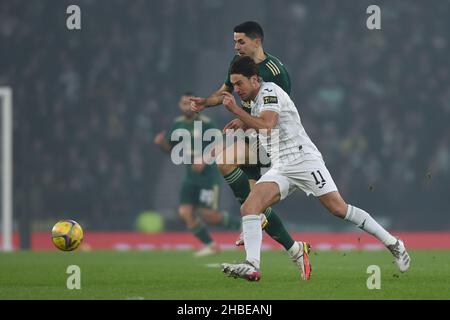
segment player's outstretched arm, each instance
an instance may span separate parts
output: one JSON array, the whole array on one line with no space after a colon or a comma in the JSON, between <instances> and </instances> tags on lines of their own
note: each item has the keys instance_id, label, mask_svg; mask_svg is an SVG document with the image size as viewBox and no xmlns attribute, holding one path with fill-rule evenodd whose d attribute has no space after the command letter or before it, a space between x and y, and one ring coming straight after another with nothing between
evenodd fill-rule
<instances>
[{"instance_id":1,"label":"player's outstretched arm","mask_svg":"<svg viewBox=\"0 0 450 320\"><path fill-rule=\"evenodd\" d=\"M166 132L164 131L162 131L155 136L154 140L154 144L158 146L164 151L169 154L172 148L171 145L167 142L165 138Z\"/></svg>"},{"instance_id":2,"label":"player's outstretched arm","mask_svg":"<svg viewBox=\"0 0 450 320\"><path fill-rule=\"evenodd\" d=\"M197 97L193 97L189 100L191 100L191 110L195 112L200 112L206 108L219 105L222 104L223 98L223 93L226 92L232 92L232 88L231 88L225 84L223 84L220 88L208 97L207 98Z\"/></svg>"}]
</instances>

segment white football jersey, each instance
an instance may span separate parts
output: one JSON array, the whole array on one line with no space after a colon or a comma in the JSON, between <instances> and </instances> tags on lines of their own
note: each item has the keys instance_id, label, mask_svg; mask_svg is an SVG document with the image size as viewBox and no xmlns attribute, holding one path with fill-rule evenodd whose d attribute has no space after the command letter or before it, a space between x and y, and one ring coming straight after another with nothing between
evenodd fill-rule
<instances>
[{"instance_id":1,"label":"white football jersey","mask_svg":"<svg viewBox=\"0 0 450 320\"><path fill-rule=\"evenodd\" d=\"M297 163L309 159L311 156L323 158L320 152L308 136L302 124L297 108L287 93L281 88L273 82L262 82L260 90L254 101L251 101L251 116L258 116L265 111L272 111L278 113L279 117L278 121L271 135L259 134L260 140L270 157L273 168L281 165Z\"/></svg>"}]
</instances>

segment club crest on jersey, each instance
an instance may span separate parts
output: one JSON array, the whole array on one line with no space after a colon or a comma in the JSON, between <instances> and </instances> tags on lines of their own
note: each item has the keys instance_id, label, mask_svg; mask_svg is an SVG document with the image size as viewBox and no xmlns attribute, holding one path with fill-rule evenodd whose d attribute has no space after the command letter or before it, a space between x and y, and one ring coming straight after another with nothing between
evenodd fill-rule
<instances>
[{"instance_id":1,"label":"club crest on jersey","mask_svg":"<svg viewBox=\"0 0 450 320\"><path fill-rule=\"evenodd\" d=\"M267 96L263 97L264 99L264 104L277 104L278 102L278 98L275 96Z\"/></svg>"}]
</instances>

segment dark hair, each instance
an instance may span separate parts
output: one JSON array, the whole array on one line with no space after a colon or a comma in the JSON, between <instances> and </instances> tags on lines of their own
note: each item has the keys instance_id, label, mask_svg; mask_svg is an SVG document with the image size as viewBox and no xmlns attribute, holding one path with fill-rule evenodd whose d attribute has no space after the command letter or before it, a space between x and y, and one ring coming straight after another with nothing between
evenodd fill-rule
<instances>
[{"instance_id":1,"label":"dark hair","mask_svg":"<svg viewBox=\"0 0 450 320\"><path fill-rule=\"evenodd\" d=\"M187 91L183 92L182 96L195 96L194 92L190 91Z\"/></svg>"},{"instance_id":2,"label":"dark hair","mask_svg":"<svg viewBox=\"0 0 450 320\"><path fill-rule=\"evenodd\" d=\"M254 61L250 57L246 56L242 56L237 58L236 58L233 62L230 68L230 75L233 74L240 74L248 78L249 78L254 75L260 76L259 75L259 73L258 68Z\"/></svg>"},{"instance_id":3,"label":"dark hair","mask_svg":"<svg viewBox=\"0 0 450 320\"><path fill-rule=\"evenodd\" d=\"M234 27L234 32L239 33L243 33L248 37L252 39L256 39L257 38L261 39L262 43L264 38L264 33L262 27L256 22L252 21L248 21L243 23L242 23Z\"/></svg>"}]
</instances>

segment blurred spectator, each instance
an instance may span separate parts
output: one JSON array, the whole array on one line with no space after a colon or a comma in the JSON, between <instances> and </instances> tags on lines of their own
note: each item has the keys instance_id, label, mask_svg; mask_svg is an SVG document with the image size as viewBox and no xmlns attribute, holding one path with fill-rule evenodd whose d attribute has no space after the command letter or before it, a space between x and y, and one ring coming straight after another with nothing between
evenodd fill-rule
<instances>
[{"instance_id":1,"label":"blurred spectator","mask_svg":"<svg viewBox=\"0 0 450 320\"><path fill-rule=\"evenodd\" d=\"M157 3L141 0L77 1L82 8L82 31L70 32L64 28L65 9L69 2L11 0L0 2L0 84L14 87L15 133L15 208L39 220L76 211L95 229L131 228L131 215L152 207L149 195L158 184L161 155L153 152L150 142L153 133L168 125L176 111L176 99L186 88L208 93L212 89L197 87L197 75L209 69L195 70L201 52L207 55L227 47L232 41L232 25L226 23L235 15L230 1L162 1ZM264 2L249 0L266 32L266 48L286 63L293 82L292 96L299 108L303 123L322 153L342 192L361 203L368 202L391 217L394 227L400 229L424 227L407 222L409 215L421 215L426 207L429 228L449 228L450 219L442 214L449 208L449 197L438 197L450 184L450 86L448 57L450 25L450 3L443 1L379 2L382 9L382 30L370 31L365 27L367 1L303 1L288 0ZM294 208L286 208L288 219L299 219ZM211 58L220 65L227 66L229 60ZM315 220L314 215L302 215L301 220ZM222 122L226 113L217 112Z\"/></svg>"}]
</instances>

